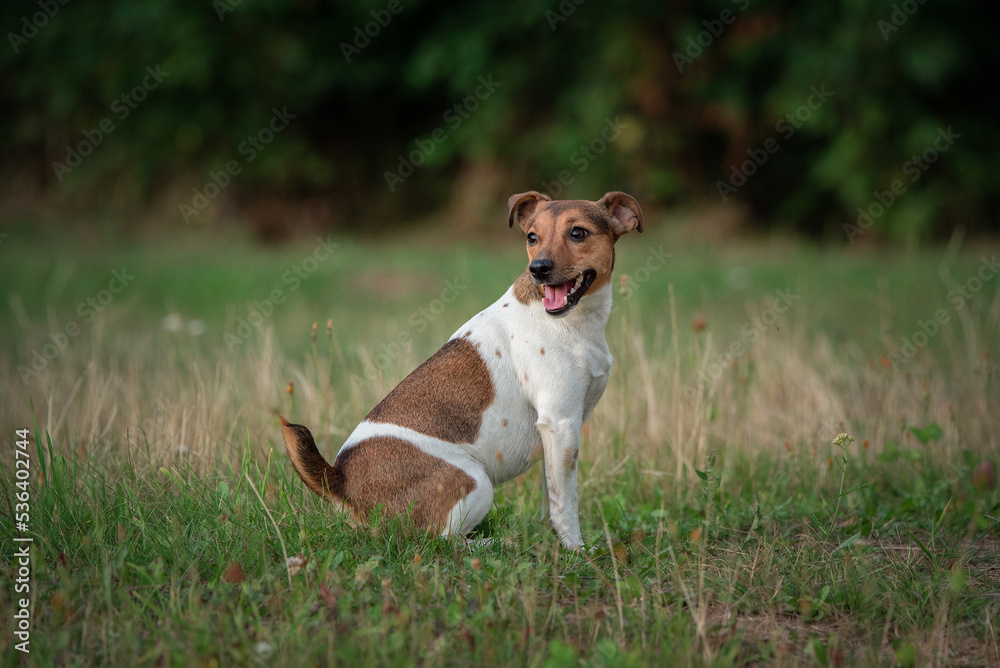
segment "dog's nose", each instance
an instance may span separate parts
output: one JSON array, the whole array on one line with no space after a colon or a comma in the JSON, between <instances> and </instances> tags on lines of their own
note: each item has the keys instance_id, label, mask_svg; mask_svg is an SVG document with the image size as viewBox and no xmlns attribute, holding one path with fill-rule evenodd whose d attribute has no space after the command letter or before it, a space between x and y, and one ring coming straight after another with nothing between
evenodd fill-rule
<instances>
[{"instance_id":1,"label":"dog's nose","mask_svg":"<svg viewBox=\"0 0 1000 668\"><path fill-rule=\"evenodd\" d=\"M548 259L537 259L530 262L529 269L530 273L537 279L541 280L546 279L554 266L553 261Z\"/></svg>"}]
</instances>

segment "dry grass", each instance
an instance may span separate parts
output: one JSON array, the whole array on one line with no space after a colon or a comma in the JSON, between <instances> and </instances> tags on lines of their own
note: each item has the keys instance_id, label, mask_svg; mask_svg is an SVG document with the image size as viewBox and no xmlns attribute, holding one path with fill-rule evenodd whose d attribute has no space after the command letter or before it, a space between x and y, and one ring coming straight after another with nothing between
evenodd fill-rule
<instances>
[{"instance_id":1,"label":"dry grass","mask_svg":"<svg viewBox=\"0 0 1000 668\"><path fill-rule=\"evenodd\" d=\"M49 657L59 664L141 659L140 663L219 659L224 663L253 661L255 641L280 647L278 664L315 660L333 651L328 638L337 635L340 659L408 661L390 649L400 632L419 646L417 664L448 657L462 663L562 663L797 664L907 663L911 647L920 665L996 665L998 491L972 484L974 467L997 458L1000 423L997 366L1000 296L994 285L901 370L883 359L928 311L868 304L836 332L819 325L817 313L849 295L804 286L800 302L770 320L771 289L761 288L735 303L693 305L698 290L665 271L616 308L607 331L616 360L613 378L585 433L581 468L583 516L587 540L608 546L593 560L563 555L537 519L538 470L502 488L483 532L512 539L474 566L464 551L353 530L303 493L279 450L278 409L311 426L328 456L379 398L464 319L451 312L434 321L367 383L360 378L438 284L425 281L396 307L360 323L345 304L328 335L323 311L301 300L264 325L236 353L206 339L161 331L157 309L142 311L140 293L118 303L26 385L17 369L73 311L51 304L46 319L21 309L13 354L0 357L3 419L10 428L34 428L78 479L37 481L38 529L55 532L39 543L37 631L63 638ZM235 630L211 617L168 603L136 603L138 582L126 564L147 565L166 561L164 579L142 585L195 596L187 587L201 586L204 603L255 617L239 654L158 628L185 623L210 639ZM218 539L201 553L173 541L174 564L137 525L156 521L138 508L170 507L163 531L191 540L184 527L205 524ZM159 652L88 640L88 627L124 616L146 621L129 627L137 646L157 645ZM125 589L95 608L85 598L104 576L92 560L115 562L115 544L132 546L110 578ZM225 574L235 561L267 602L265 612L248 598L227 599ZM294 578L284 570L272 527L291 554L307 554L315 569ZM481 308L487 290L474 287L452 309ZM106 534L93 514L128 505ZM463 625L451 625L453 591L461 591ZM316 582L347 592L332 604L317 593ZM858 439L844 454L831 443L843 431ZM273 522L242 484L244 477L256 486ZM288 631L303 624L322 631L310 639ZM54 565L61 558L81 571L75 578ZM745 348L731 360L719 356L736 342ZM433 260L414 270L414 275L435 275ZM923 441L913 429L941 428ZM414 551L428 553L426 564L414 564ZM866 266L874 284L882 263ZM619 261L641 263L641 249ZM320 320L314 343L309 342L312 319ZM842 332L877 331L854 339Z\"/></svg>"}]
</instances>

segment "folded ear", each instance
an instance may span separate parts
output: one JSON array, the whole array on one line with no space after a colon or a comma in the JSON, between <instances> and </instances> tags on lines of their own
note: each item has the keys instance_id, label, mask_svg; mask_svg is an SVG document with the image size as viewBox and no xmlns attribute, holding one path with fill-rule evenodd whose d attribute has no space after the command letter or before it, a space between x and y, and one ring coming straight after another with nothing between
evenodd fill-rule
<instances>
[{"instance_id":1,"label":"folded ear","mask_svg":"<svg viewBox=\"0 0 1000 668\"><path fill-rule=\"evenodd\" d=\"M539 202L552 200L549 196L535 191L512 195L508 200L509 214L508 219L509 227L513 227L515 222L521 225L521 219L529 217L532 212Z\"/></svg>"},{"instance_id":2,"label":"folded ear","mask_svg":"<svg viewBox=\"0 0 1000 668\"><path fill-rule=\"evenodd\" d=\"M639 203L631 196L621 191L613 191L605 194L597 203L608 211L612 219L612 226L616 234L620 236L634 229L640 233L643 229L643 215Z\"/></svg>"}]
</instances>

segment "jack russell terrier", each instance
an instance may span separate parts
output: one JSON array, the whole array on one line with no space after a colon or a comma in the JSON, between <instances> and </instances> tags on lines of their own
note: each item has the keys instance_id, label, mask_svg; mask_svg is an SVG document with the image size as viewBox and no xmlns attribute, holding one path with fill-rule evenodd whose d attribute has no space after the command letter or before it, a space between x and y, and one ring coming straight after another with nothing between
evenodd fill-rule
<instances>
[{"instance_id":1,"label":"jack russell terrier","mask_svg":"<svg viewBox=\"0 0 1000 668\"><path fill-rule=\"evenodd\" d=\"M493 502L494 486L524 473L539 458L544 460L541 517L548 516L564 547L575 550L583 546L578 515L577 469L582 427L605 390L613 360L604 334L612 303L612 276L617 238L633 229L643 231L643 215L636 199L622 192L609 192L597 201L556 201L533 190L509 198L509 227L517 223L526 235L529 265L500 299L464 324L435 355L415 369L369 413L344 443L332 467L321 455L308 428L280 419L285 447L297 473L313 492L348 506L362 523L378 505L390 516L408 513L415 523L446 536L467 534L485 517Z\"/></svg>"}]
</instances>

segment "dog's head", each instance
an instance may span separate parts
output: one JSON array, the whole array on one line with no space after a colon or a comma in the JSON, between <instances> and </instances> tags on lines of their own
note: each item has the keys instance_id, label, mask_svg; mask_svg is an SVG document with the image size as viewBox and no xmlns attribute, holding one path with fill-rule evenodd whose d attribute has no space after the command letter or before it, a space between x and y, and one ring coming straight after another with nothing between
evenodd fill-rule
<instances>
[{"instance_id":1,"label":"dog's head","mask_svg":"<svg viewBox=\"0 0 1000 668\"><path fill-rule=\"evenodd\" d=\"M547 195L532 191L511 196L508 202L510 227L517 223L526 235L529 279L541 296L544 308L550 315L557 316L570 312L585 294L610 282L614 263L614 244L620 236L634 229L641 232L643 228L643 215L639 204L628 194L616 191L607 193L597 201L573 200L552 201Z\"/></svg>"}]
</instances>

